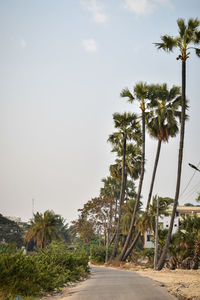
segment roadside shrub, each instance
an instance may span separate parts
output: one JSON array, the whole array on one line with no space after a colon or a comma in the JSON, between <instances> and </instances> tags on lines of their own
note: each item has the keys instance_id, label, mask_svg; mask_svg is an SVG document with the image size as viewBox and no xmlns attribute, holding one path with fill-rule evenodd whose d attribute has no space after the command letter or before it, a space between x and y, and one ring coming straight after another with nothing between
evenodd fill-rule
<instances>
[{"instance_id":1,"label":"roadside shrub","mask_svg":"<svg viewBox=\"0 0 200 300\"><path fill-rule=\"evenodd\" d=\"M33 257L28 256L24 255L22 250L17 251L12 247L4 247L6 246L0 248L0 270L1 270L0 274L1 290L16 294L20 293L21 294L25 295L38 293L40 290L40 285L37 280L39 273L36 267L35 262Z\"/></svg>"},{"instance_id":2,"label":"roadside shrub","mask_svg":"<svg viewBox=\"0 0 200 300\"><path fill-rule=\"evenodd\" d=\"M61 288L65 282L76 280L85 275L89 271L88 266L88 257L84 251L78 251L72 252L68 251L65 245L61 243L57 244L53 243L44 250L39 250L38 252L31 255L24 255L22 251L15 251L15 249L11 247L3 248L0 249L0 280L1 284L0 289L1 291L17 295L36 295L41 292L45 292Z\"/></svg>"},{"instance_id":3,"label":"roadside shrub","mask_svg":"<svg viewBox=\"0 0 200 300\"><path fill-rule=\"evenodd\" d=\"M92 245L90 249L90 259L92 263L103 263L105 262L106 254L106 246L102 245ZM108 252L108 256L110 256L112 251L111 247L109 247Z\"/></svg>"},{"instance_id":4,"label":"roadside shrub","mask_svg":"<svg viewBox=\"0 0 200 300\"><path fill-rule=\"evenodd\" d=\"M142 258L148 258L148 262L151 263L153 263L154 253L154 248L147 248L143 249L143 250L139 252Z\"/></svg>"}]
</instances>

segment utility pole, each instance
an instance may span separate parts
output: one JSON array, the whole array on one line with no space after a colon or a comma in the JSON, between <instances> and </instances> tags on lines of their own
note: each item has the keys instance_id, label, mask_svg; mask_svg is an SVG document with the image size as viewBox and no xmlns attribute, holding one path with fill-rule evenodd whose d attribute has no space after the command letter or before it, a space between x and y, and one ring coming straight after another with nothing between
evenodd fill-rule
<instances>
[{"instance_id":1,"label":"utility pole","mask_svg":"<svg viewBox=\"0 0 200 300\"><path fill-rule=\"evenodd\" d=\"M105 262L107 265L108 261L108 254L109 240L109 232L107 227L106 241L106 253Z\"/></svg>"},{"instance_id":2,"label":"utility pole","mask_svg":"<svg viewBox=\"0 0 200 300\"><path fill-rule=\"evenodd\" d=\"M154 267L155 271L157 269L158 257L158 227L159 211L159 198L157 195L157 205L156 218L156 222L155 237L155 244L154 259Z\"/></svg>"}]
</instances>

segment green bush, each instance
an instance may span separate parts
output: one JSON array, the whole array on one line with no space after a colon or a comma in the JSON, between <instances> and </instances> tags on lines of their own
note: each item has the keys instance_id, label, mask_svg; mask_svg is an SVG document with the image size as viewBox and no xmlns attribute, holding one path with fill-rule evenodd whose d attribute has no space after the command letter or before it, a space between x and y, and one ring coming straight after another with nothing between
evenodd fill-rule
<instances>
[{"instance_id":1,"label":"green bush","mask_svg":"<svg viewBox=\"0 0 200 300\"><path fill-rule=\"evenodd\" d=\"M92 263L103 263L105 262L106 254L106 246L102 245L92 245L90 249L90 259ZM112 251L112 250L109 246L108 252L108 256L110 256Z\"/></svg>"},{"instance_id":2,"label":"green bush","mask_svg":"<svg viewBox=\"0 0 200 300\"><path fill-rule=\"evenodd\" d=\"M88 257L83 250L73 252L69 252L64 244L59 243L59 244L52 243L46 250L40 250L32 255L24 255L22 251L15 251L15 249L11 247L3 248L0 249L0 279L1 285L0 287L1 291L17 295L36 295L41 292L45 292L60 288L65 282L76 280L83 276L85 276L88 271Z\"/></svg>"},{"instance_id":3,"label":"green bush","mask_svg":"<svg viewBox=\"0 0 200 300\"><path fill-rule=\"evenodd\" d=\"M149 263L153 263L154 253L154 248L147 248L143 249L143 250L139 252L141 256L141 257L146 258L147 256Z\"/></svg>"}]
</instances>

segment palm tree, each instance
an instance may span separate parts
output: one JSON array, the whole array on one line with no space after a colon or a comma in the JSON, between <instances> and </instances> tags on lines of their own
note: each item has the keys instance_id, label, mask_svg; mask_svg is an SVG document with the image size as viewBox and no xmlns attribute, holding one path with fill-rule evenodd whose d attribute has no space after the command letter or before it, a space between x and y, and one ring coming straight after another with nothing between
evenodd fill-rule
<instances>
[{"instance_id":1,"label":"palm tree","mask_svg":"<svg viewBox=\"0 0 200 300\"><path fill-rule=\"evenodd\" d=\"M35 241L40 248L45 249L47 244L53 240L61 240L61 230L63 226L63 224L62 220L60 216L55 214L53 211L47 210L42 214L38 212L34 214L34 218L31 222L31 225L25 236L25 240L26 242Z\"/></svg>"},{"instance_id":2,"label":"palm tree","mask_svg":"<svg viewBox=\"0 0 200 300\"><path fill-rule=\"evenodd\" d=\"M137 195L134 209L128 234L122 251L119 257L119 260L125 260L129 254L132 247L128 249L132 235L133 230L134 226L139 203L141 194L144 175L145 153L145 111L146 107L145 102L148 98L148 91L147 84L145 83L139 82L134 88L134 95L130 92L128 88L123 89L121 93L121 97L125 97L129 99L127 100L132 103L135 99L136 98L139 102L140 108L142 112L142 148L141 161L140 178L138 187L138 191Z\"/></svg>"},{"instance_id":3,"label":"palm tree","mask_svg":"<svg viewBox=\"0 0 200 300\"><path fill-rule=\"evenodd\" d=\"M122 150L122 163L121 180L120 197L119 202L119 206L118 221L116 229L116 235L114 247L111 255L110 260L114 258L116 254L119 241L120 233L120 227L122 210L122 206L124 202L126 182L126 176L127 172L126 167L126 156L127 144L127 140L131 140L133 139L138 140L140 137L140 126L137 119L137 115L136 114L126 113L122 114L116 113L113 116L115 127L115 128L119 130L113 133L113 134L109 136L108 141L111 142L114 147L113 151L116 151L115 147L116 147L120 146Z\"/></svg>"},{"instance_id":4,"label":"palm tree","mask_svg":"<svg viewBox=\"0 0 200 300\"><path fill-rule=\"evenodd\" d=\"M157 200L158 196L156 195L152 198L152 202L149 206L149 210L144 211L139 221L138 222L138 229L140 229L142 234L147 231L152 232L153 232L154 236L155 236L156 223L157 209ZM169 204L170 206L173 201L171 198L164 197L159 197L159 216L165 216L169 215L168 209L169 211Z\"/></svg>"},{"instance_id":5,"label":"palm tree","mask_svg":"<svg viewBox=\"0 0 200 300\"><path fill-rule=\"evenodd\" d=\"M177 233L174 234L172 238L172 244L170 247L170 251L172 255L173 255L180 260L183 260L189 257L193 260L192 264L190 267L195 269L198 268L199 263L200 251L200 219L195 213L192 217L190 216L185 217L181 220L181 224Z\"/></svg>"},{"instance_id":6,"label":"palm tree","mask_svg":"<svg viewBox=\"0 0 200 300\"><path fill-rule=\"evenodd\" d=\"M132 198L128 200L123 206L122 225L121 223L122 234L125 236L127 236L130 226L130 224L131 220L135 205L135 200L136 199ZM137 214L138 217L141 211L142 203L142 202L139 203L139 208Z\"/></svg>"},{"instance_id":7,"label":"palm tree","mask_svg":"<svg viewBox=\"0 0 200 300\"><path fill-rule=\"evenodd\" d=\"M164 51L171 52L174 48L178 48L179 54L176 60L181 60L182 64L182 100L181 123L180 136L179 149L178 162L177 179L175 197L174 202L168 234L165 246L164 245L163 251L158 263L158 270L161 270L164 265L168 250L170 242L172 232L179 195L180 187L182 166L183 150L184 142L185 122L186 100L186 62L189 57L190 53L190 49L194 49L198 57L200 57L200 49L194 46L200 44L200 30L198 30L200 22L197 18L193 19L189 19L187 25L184 19L178 19L177 22L179 31L179 35L177 37L173 37L168 35L161 36L162 43L154 43L158 49L163 49Z\"/></svg>"},{"instance_id":8,"label":"palm tree","mask_svg":"<svg viewBox=\"0 0 200 300\"><path fill-rule=\"evenodd\" d=\"M148 210L151 199L157 168L160 154L161 146L162 142L168 142L169 137L175 137L178 132L178 127L176 117L180 117L180 113L179 108L181 104L180 88L174 85L169 91L165 82L163 85L153 85L149 86L150 99L153 95L153 101L151 101L149 105L150 111L146 117L146 124L149 132L152 137L158 140L157 150L152 177L147 203L147 210Z\"/></svg>"}]
</instances>

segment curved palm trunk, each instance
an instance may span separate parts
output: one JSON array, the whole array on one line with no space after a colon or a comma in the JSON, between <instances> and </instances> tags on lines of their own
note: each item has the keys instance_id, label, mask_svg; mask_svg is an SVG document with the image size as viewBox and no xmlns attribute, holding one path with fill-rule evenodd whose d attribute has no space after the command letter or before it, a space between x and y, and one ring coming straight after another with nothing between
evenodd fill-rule
<instances>
[{"instance_id":1,"label":"curved palm trunk","mask_svg":"<svg viewBox=\"0 0 200 300\"><path fill-rule=\"evenodd\" d=\"M115 230L109 242L109 246L110 245L114 242L116 234L116 227Z\"/></svg>"},{"instance_id":2,"label":"curved palm trunk","mask_svg":"<svg viewBox=\"0 0 200 300\"><path fill-rule=\"evenodd\" d=\"M152 177L150 188L150 189L147 202L146 210L148 211L150 203L153 190L155 179L155 177L157 169L160 153L162 140L161 142L160 138L158 141L157 150L154 166Z\"/></svg>"},{"instance_id":3,"label":"curved palm trunk","mask_svg":"<svg viewBox=\"0 0 200 300\"><path fill-rule=\"evenodd\" d=\"M120 236L120 230L121 220L122 210L122 206L124 202L125 193L126 181L125 167L126 163L126 138L124 139L123 148L123 153L122 170L122 177L121 181L120 196L119 210L118 217L118 221L116 230L115 241L114 247L111 255L110 260L114 258L116 255L117 250L119 242Z\"/></svg>"},{"instance_id":4,"label":"curved palm trunk","mask_svg":"<svg viewBox=\"0 0 200 300\"><path fill-rule=\"evenodd\" d=\"M141 234L141 233L142 232L138 231L135 237L130 246L126 252L125 256L124 256L123 260L124 262L127 258L132 252Z\"/></svg>"},{"instance_id":5,"label":"curved palm trunk","mask_svg":"<svg viewBox=\"0 0 200 300\"><path fill-rule=\"evenodd\" d=\"M175 196L173 208L171 217L170 226L168 232L167 239L157 266L157 270L161 270L163 268L167 254L171 238L174 221L175 217L176 209L178 205L178 201L180 188L181 174L182 167L183 151L184 141L185 121L185 100L186 80L186 62L183 58L182 63L182 103L181 122L180 139L179 146L178 167L177 176L177 180Z\"/></svg>"},{"instance_id":6,"label":"curved palm trunk","mask_svg":"<svg viewBox=\"0 0 200 300\"><path fill-rule=\"evenodd\" d=\"M145 111L143 108L142 113L142 153L141 164L140 179L139 183L137 196L131 221L130 227L125 243L122 251L119 257L119 261L124 261L127 257L129 255L127 251L129 246L130 241L131 239L134 226L139 203L141 194L143 181L144 176L144 172L145 154Z\"/></svg>"},{"instance_id":7,"label":"curved palm trunk","mask_svg":"<svg viewBox=\"0 0 200 300\"><path fill-rule=\"evenodd\" d=\"M161 147L162 141L160 140L158 140L157 151L155 160L153 173L152 176L151 184L149 193L147 203L146 209L148 212L148 210L150 203L153 189L155 178L156 173L159 159ZM131 244L131 245L127 251L127 252L123 260L125 260L131 253L135 246L140 235L136 238L135 238ZM138 234L140 233L141 235L141 232L138 232Z\"/></svg>"}]
</instances>

